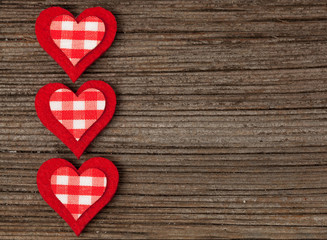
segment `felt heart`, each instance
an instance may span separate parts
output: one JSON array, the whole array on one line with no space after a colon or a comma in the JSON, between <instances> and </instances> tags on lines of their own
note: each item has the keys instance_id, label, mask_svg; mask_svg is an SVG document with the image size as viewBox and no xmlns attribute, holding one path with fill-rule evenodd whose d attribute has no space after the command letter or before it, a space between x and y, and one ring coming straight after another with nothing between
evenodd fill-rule
<instances>
[{"instance_id":1,"label":"felt heart","mask_svg":"<svg viewBox=\"0 0 327 240\"><path fill-rule=\"evenodd\" d=\"M116 103L116 96L112 88L106 82L94 80L85 83L79 88L75 95L68 87L60 83L51 83L46 85L39 90L35 99L35 106L37 114L42 123L53 133L79 158L90 143L111 120L115 111Z\"/></svg>"},{"instance_id":2,"label":"felt heart","mask_svg":"<svg viewBox=\"0 0 327 240\"><path fill-rule=\"evenodd\" d=\"M107 179L104 173L97 169L93 168L88 169L79 176L75 170L69 167L61 167L54 172L51 177L51 187L53 192L58 199L63 204L76 220L92 205L102 196L106 188L107 184Z\"/></svg>"},{"instance_id":3,"label":"felt heart","mask_svg":"<svg viewBox=\"0 0 327 240\"><path fill-rule=\"evenodd\" d=\"M41 12L36 21L35 30L37 38L42 48L61 66L74 83L84 71L90 65L110 47L116 34L117 28L117 24L114 16L108 11L100 7L90 8L84 11L75 19L69 11L59 7L51 7Z\"/></svg>"},{"instance_id":4,"label":"felt heart","mask_svg":"<svg viewBox=\"0 0 327 240\"><path fill-rule=\"evenodd\" d=\"M104 36L105 32L105 26L102 20L97 17L93 16L86 17L81 22L77 23L74 18L68 15L61 15L53 19L50 26L50 35L53 40L57 46L61 49L71 62L74 66L87 54L96 47L102 40Z\"/></svg>"},{"instance_id":5,"label":"felt heart","mask_svg":"<svg viewBox=\"0 0 327 240\"><path fill-rule=\"evenodd\" d=\"M78 237L82 231L89 222L104 206L108 204L114 195L118 187L119 175L117 169L113 163L107 159L99 157L88 159L77 171L73 165L64 159L56 158L51 159L42 164L37 174L37 183L39 191L44 200L66 221Z\"/></svg>"},{"instance_id":6,"label":"felt heart","mask_svg":"<svg viewBox=\"0 0 327 240\"><path fill-rule=\"evenodd\" d=\"M90 88L85 90L78 96L77 96L71 91L67 89L58 89L51 95L50 100L50 108L52 113L57 120L64 125L67 130L72 134L77 141L80 139L87 129L88 129L100 118L105 108L106 103L104 95L99 90Z\"/></svg>"}]
</instances>

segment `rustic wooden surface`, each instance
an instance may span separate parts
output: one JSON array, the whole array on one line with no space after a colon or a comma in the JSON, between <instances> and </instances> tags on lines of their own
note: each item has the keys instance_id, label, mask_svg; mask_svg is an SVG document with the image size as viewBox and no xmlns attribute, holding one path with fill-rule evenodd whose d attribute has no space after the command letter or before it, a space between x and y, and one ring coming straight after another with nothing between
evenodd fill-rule
<instances>
[{"instance_id":1,"label":"rustic wooden surface","mask_svg":"<svg viewBox=\"0 0 327 240\"><path fill-rule=\"evenodd\" d=\"M77 239L70 228L43 200L37 191L36 174L41 164L48 159L58 156L69 160L77 167L91 157L100 156L108 158L116 164L121 176L119 189L113 200L87 226L79 239L170 239L255 238L312 239L327 238L327 25L327 1L301 0L242 0L133 0L93 1L89 0L53 1L41 1L1 0L0 5L0 239ZM50 82L62 82L76 91L84 82L93 79L105 80L115 89L118 99L117 111L112 121L90 146L80 160L76 159L66 146L41 124L35 113L34 98L39 88ZM118 33L113 46L85 72L74 85L64 72L39 45L34 34L34 22L42 9L57 5L64 7L76 15L88 7L101 6L113 12L118 22Z\"/></svg>"}]
</instances>

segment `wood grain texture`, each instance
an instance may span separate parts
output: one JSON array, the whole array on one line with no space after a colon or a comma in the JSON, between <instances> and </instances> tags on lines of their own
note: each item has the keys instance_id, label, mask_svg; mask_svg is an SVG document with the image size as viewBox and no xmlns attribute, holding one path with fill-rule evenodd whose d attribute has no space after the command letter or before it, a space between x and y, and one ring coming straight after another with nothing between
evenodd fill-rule
<instances>
[{"instance_id":1,"label":"wood grain texture","mask_svg":"<svg viewBox=\"0 0 327 240\"><path fill-rule=\"evenodd\" d=\"M0 239L76 239L70 228L41 198L36 187L36 173L41 164L49 158L60 157L70 160L77 168L90 157L100 156L108 158L117 165L121 178L117 195L89 224L79 239L196 239L225 238L322 239L327 237L327 20L327 1L303 0L200 0L115 0L111 1L99 0L43 1L1 0L0 5ZM93 79L104 80L115 89L118 99L117 111L112 121L90 146L80 160L39 122L34 109L34 98L39 88L50 82L61 82L76 91L84 82ZM118 33L113 46L85 72L74 85L64 72L39 46L34 33L34 23L41 10L57 5L67 9L76 15L88 7L101 6L113 12L118 21Z\"/></svg>"}]
</instances>

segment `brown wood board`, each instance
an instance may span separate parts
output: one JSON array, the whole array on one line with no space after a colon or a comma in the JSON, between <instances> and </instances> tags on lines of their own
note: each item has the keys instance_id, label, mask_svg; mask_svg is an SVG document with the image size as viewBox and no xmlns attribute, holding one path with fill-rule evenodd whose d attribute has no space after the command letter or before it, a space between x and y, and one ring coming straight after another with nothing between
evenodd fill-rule
<instances>
[{"instance_id":1,"label":"brown wood board","mask_svg":"<svg viewBox=\"0 0 327 240\"><path fill-rule=\"evenodd\" d=\"M157 0L41 1L1 0L0 5L0 239L77 239L71 229L41 198L36 187L36 173L42 163L50 158L63 157L78 167L89 158L99 156L108 158L115 163L121 176L118 191L113 200L87 226L79 239L201 239L224 238L322 239L327 237L327 36L327 1L299 0L257 0L253 1L229 0ZM118 101L116 113L112 121L92 143L79 161L67 147L40 123L34 108L34 98L38 90L48 82L61 82L76 91L87 80L102 80L110 84L116 92ZM34 31L35 21L40 12L51 6L62 6L76 16L86 8L102 6L117 16L118 32L112 47L89 68L74 84L55 61L39 46Z\"/></svg>"}]
</instances>

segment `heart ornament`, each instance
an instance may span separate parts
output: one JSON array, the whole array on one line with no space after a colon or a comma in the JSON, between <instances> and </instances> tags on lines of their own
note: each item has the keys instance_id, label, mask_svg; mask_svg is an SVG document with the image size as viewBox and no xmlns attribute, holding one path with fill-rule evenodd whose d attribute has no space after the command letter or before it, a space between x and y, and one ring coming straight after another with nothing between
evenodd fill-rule
<instances>
[{"instance_id":1,"label":"heart ornament","mask_svg":"<svg viewBox=\"0 0 327 240\"><path fill-rule=\"evenodd\" d=\"M87 82L80 87L75 95L67 86L59 83L50 83L41 88L37 94L35 100L35 106L37 114L42 123L63 142L66 146L70 148L78 159L90 143L111 120L115 111L116 101L116 96L112 88L106 82L94 80Z\"/></svg>"},{"instance_id":2,"label":"heart ornament","mask_svg":"<svg viewBox=\"0 0 327 240\"><path fill-rule=\"evenodd\" d=\"M68 15L60 15L53 19L50 25L50 35L55 44L61 49L75 67L77 63L91 51L99 45L103 38L105 33L105 25L103 21L97 17L93 16L86 17L78 23L76 22L74 18Z\"/></svg>"},{"instance_id":3,"label":"heart ornament","mask_svg":"<svg viewBox=\"0 0 327 240\"><path fill-rule=\"evenodd\" d=\"M41 12L36 21L35 30L37 38L41 46L66 72L74 83L86 69L90 65L110 47L116 34L117 28L117 24L114 16L108 11L101 7L89 8L84 11L75 19L69 11L59 7L51 7Z\"/></svg>"},{"instance_id":4,"label":"heart ornament","mask_svg":"<svg viewBox=\"0 0 327 240\"><path fill-rule=\"evenodd\" d=\"M101 198L106 188L107 184L107 179L104 173L98 169L92 168L86 170L80 175L73 169L69 167L61 167L54 172L51 177L51 186L52 190L55 195L59 200L67 209L72 215L75 220L76 220L91 206L100 198Z\"/></svg>"},{"instance_id":5,"label":"heart ornament","mask_svg":"<svg viewBox=\"0 0 327 240\"><path fill-rule=\"evenodd\" d=\"M105 109L106 101L103 93L98 90L93 88L89 88L85 90L77 96L70 90L64 88L56 90L51 96L50 99L50 108L53 115L74 137L78 142L83 135L101 116Z\"/></svg>"},{"instance_id":6,"label":"heart ornament","mask_svg":"<svg viewBox=\"0 0 327 240\"><path fill-rule=\"evenodd\" d=\"M107 159L98 157L87 160L78 170L66 160L58 158L51 159L42 164L37 174L37 183L39 191L44 200L66 221L73 230L77 236L79 235L88 223L113 197L117 189L119 179L119 175L117 169L113 163Z\"/></svg>"}]
</instances>

